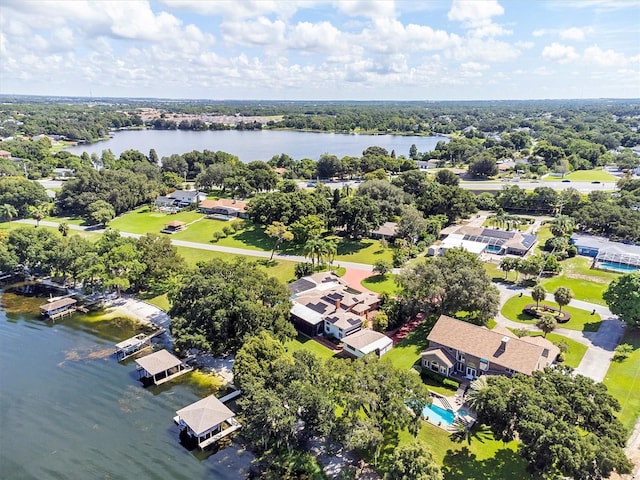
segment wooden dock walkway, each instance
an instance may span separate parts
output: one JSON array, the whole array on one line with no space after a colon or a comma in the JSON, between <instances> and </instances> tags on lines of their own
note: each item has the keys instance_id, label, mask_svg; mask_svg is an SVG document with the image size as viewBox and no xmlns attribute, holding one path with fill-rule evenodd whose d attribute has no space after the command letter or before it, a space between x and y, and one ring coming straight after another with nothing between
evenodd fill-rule
<instances>
[{"instance_id":1,"label":"wooden dock walkway","mask_svg":"<svg viewBox=\"0 0 640 480\"><path fill-rule=\"evenodd\" d=\"M226 421L231 425L229 427L216 434L208 439L203 441L199 444L199 448L203 449L227 436L241 428L241 425L233 418L231 418Z\"/></svg>"},{"instance_id":2,"label":"wooden dock walkway","mask_svg":"<svg viewBox=\"0 0 640 480\"><path fill-rule=\"evenodd\" d=\"M115 354L118 362L121 362L144 350L152 347L151 340L165 332L165 328L161 328L147 335L143 334L139 334L125 340L115 345Z\"/></svg>"}]
</instances>

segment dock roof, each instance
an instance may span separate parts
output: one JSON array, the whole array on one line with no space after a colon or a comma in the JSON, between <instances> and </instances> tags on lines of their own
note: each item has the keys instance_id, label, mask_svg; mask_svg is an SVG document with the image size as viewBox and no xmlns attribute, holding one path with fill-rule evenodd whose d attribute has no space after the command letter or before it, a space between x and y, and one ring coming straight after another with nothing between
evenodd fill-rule
<instances>
[{"instance_id":1,"label":"dock roof","mask_svg":"<svg viewBox=\"0 0 640 480\"><path fill-rule=\"evenodd\" d=\"M152 376L178 366L183 362L166 350L164 349L159 351L135 360L136 363Z\"/></svg>"},{"instance_id":2,"label":"dock roof","mask_svg":"<svg viewBox=\"0 0 640 480\"><path fill-rule=\"evenodd\" d=\"M235 416L235 414L219 400L215 396L211 395L181 409L176 412L180 419L198 436L225 421Z\"/></svg>"},{"instance_id":3,"label":"dock roof","mask_svg":"<svg viewBox=\"0 0 640 480\"><path fill-rule=\"evenodd\" d=\"M40 310L46 313L68 306L78 303L76 302L78 301L72 298L68 297L62 299L51 302L44 305L40 306Z\"/></svg>"}]
</instances>

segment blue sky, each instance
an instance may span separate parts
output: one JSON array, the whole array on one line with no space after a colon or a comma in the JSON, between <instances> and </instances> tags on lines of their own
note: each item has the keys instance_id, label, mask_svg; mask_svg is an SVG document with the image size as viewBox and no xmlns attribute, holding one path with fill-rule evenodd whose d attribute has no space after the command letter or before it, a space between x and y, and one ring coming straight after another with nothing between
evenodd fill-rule
<instances>
[{"instance_id":1,"label":"blue sky","mask_svg":"<svg viewBox=\"0 0 640 480\"><path fill-rule=\"evenodd\" d=\"M87 1L81 0L53 1L3 0L0 6L0 93L8 94L229 99L340 100L430 100L640 97L640 2L636 0L467 0L373 1L217 0Z\"/></svg>"}]
</instances>

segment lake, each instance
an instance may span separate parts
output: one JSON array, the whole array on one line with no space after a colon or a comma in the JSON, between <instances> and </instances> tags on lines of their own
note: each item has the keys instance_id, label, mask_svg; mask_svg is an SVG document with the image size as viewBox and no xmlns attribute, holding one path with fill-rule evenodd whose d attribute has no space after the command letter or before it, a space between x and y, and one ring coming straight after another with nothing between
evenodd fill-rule
<instances>
[{"instance_id":1,"label":"lake","mask_svg":"<svg viewBox=\"0 0 640 480\"><path fill-rule=\"evenodd\" d=\"M178 441L179 430L172 419L177 410L201 398L188 374L176 381L151 389L144 389L138 381L135 365L132 361L118 364L112 355L114 343L130 333L125 330L114 336L114 328L84 321L78 316L67 317L54 325L38 319L38 307L45 300L4 293L0 313L0 476L3 480L34 479L215 479L222 480L242 478L252 455L235 445L208 456L187 451Z\"/></svg>"},{"instance_id":2,"label":"lake","mask_svg":"<svg viewBox=\"0 0 640 480\"><path fill-rule=\"evenodd\" d=\"M117 156L127 149L138 150L146 155L153 147L160 158L174 154L181 154L195 150L223 151L237 156L244 162L259 160L268 161L272 156L284 153L297 160L304 158L318 159L323 153L330 153L341 158L345 156L361 156L363 151L370 146L380 146L390 151L395 150L397 156L403 155L408 157L411 145L415 144L420 152L430 151L434 149L438 141L448 141L448 137L428 136L365 135L302 132L278 130L244 131L231 130L215 131L154 130L129 130L116 132L113 138L95 143L70 147L68 151L78 156L84 152L100 154L104 149L109 149Z\"/></svg>"}]
</instances>

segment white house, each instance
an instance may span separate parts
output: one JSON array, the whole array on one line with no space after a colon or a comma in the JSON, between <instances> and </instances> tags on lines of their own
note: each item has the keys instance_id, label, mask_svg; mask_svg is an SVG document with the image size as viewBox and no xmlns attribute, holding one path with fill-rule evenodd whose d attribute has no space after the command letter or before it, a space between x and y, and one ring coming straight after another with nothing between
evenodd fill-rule
<instances>
[{"instance_id":1,"label":"white house","mask_svg":"<svg viewBox=\"0 0 640 480\"><path fill-rule=\"evenodd\" d=\"M392 348L393 344L392 339L383 334L369 329L363 329L342 339L344 351L358 358L373 352L379 357L386 353Z\"/></svg>"}]
</instances>

